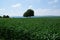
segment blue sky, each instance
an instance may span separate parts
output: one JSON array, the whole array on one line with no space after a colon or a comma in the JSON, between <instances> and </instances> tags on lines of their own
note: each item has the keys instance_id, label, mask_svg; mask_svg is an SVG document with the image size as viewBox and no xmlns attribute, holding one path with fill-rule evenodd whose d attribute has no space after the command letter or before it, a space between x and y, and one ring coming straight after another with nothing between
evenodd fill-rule
<instances>
[{"instance_id":1,"label":"blue sky","mask_svg":"<svg viewBox=\"0 0 60 40\"><path fill-rule=\"evenodd\" d=\"M60 0L0 0L0 15L2 16L3 15L16 16L23 16L24 12L28 9L33 9L35 13L34 15L37 16L60 16L60 7L59 3L60 5Z\"/></svg>"}]
</instances>

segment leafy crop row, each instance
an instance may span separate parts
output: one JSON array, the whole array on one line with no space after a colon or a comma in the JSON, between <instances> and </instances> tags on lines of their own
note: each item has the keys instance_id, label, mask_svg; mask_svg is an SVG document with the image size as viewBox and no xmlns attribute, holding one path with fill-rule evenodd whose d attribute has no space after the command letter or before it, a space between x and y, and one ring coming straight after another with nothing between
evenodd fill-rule
<instances>
[{"instance_id":1,"label":"leafy crop row","mask_svg":"<svg viewBox=\"0 0 60 40\"><path fill-rule=\"evenodd\" d=\"M60 18L19 18L21 19L17 18L1 18L0 21L0 39L3 40L60 40Z\"/></svg>"}]
</instances>

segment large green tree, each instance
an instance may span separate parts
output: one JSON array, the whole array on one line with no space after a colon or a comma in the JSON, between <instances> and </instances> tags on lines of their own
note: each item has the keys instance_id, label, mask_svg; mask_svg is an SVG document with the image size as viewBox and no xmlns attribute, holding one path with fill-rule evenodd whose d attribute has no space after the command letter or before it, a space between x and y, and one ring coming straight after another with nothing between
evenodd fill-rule
<instances>
[{"instance_id":1,"label":"large green tree","mask_svg":"<svg viewBox=\"0 0 60 40\"><path fill-rule=\"evenodd\" d=\"M32 9L28 9L23 15L25 17L29 17L34 16L34 11Z\"/></svg>"}]
</instances>

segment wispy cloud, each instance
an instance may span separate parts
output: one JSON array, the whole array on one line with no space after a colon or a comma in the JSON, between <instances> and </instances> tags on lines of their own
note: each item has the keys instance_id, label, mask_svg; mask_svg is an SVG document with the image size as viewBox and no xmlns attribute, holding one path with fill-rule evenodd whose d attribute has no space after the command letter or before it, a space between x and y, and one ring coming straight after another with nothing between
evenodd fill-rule
<instances>
[{"instance_id":1,"label":"wispy cloud","mask_svg":"<svg viewBox=\"0 0 60 40\"><path fill-rule=\"evenodd\" d=\"M59 0L49 0L48 2L49 6L53 8L57 8L59 6L57 6L59 2Z\"/></svg>"},{"instance_id":2,"label":"wispy cloud","mask_svg":"<svg viewBox=\"0 0 60 40\"><path fill-rule=\"evenodd\" d=\"M58 3L59 0L48 0L50 1L47 3L52 4Z\"/></svg>"},{"instance_id":3,"label":"wispy cloud","mask_svg":"<svg viewBox=\"0 0 60 40\"><path fill-rule=\"evenodd\" d=\"M10 7L17 8L21 6L21 5L22 4L18 3L13 5Z\"/></svg>"},{"instance_id":4,"label":"wispy cloud","mask_svg":"<svg viewBox=\"0 0 60 40\"><path fill-rule=\"evenodd\" d=\"M34 6L30 5L29 4L28 9L32 9L33 7Z\"/></svg>"},{"instance_id":5,"label":"wispy cloud","mask_svg":"<svg viewBox=\"0 0 60 40\"><path fill-rule=\"evenodd\" d=\"M6 10L2 8L1 7L0 11Z\"/></svg>"},{"instance_id":6,"label":"wispy cloud","mask_svg":"<svg viewBox=\"0 0 60 40\"><path fill-rule=\"evenodd\" d=\"M6 9L2 8L0 8L0 15L5 15L6 11ZM7 15L7 14L6 13L6 15Z\"/></svg>"},{"instance_id":7,"label":"wispy cloud","mask_svg":"<svg viewBox=\"0 0 60 40\"><path fill-rule=\"evenodd\" d=\"M6 9L1 8L0 11L0 16L6 15L13 16L21 16L21 14L17 12L21 12L16 10L18 9L15 10L11 9L9 10L8 8Z\"/></svg>"},{"instance_id":8,"label":"wispy cloud","mask_svg":"<svg viewBox=\"0 0 60 40\"><path fill-rule=\"evenodd\" d=\"M35 16L60 16L60 9L42 9L38 8L40 9L35 9Z\"/></svg>"}]
</instances>

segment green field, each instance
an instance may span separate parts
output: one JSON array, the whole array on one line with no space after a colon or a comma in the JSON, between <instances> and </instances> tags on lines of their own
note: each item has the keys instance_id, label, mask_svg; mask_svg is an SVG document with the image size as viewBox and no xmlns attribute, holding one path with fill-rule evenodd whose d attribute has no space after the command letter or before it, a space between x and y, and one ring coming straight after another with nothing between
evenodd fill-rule
<instances>
[{"instance_id":1,"label":"green field","mask_svg":"<svg viewBox=\"0 0 60 40\"><path fill-rule=\"evenodd\" d=\"M3 40L60 40L60 18L0 18L0 39Z\"/></svg>"}]
</instances>

